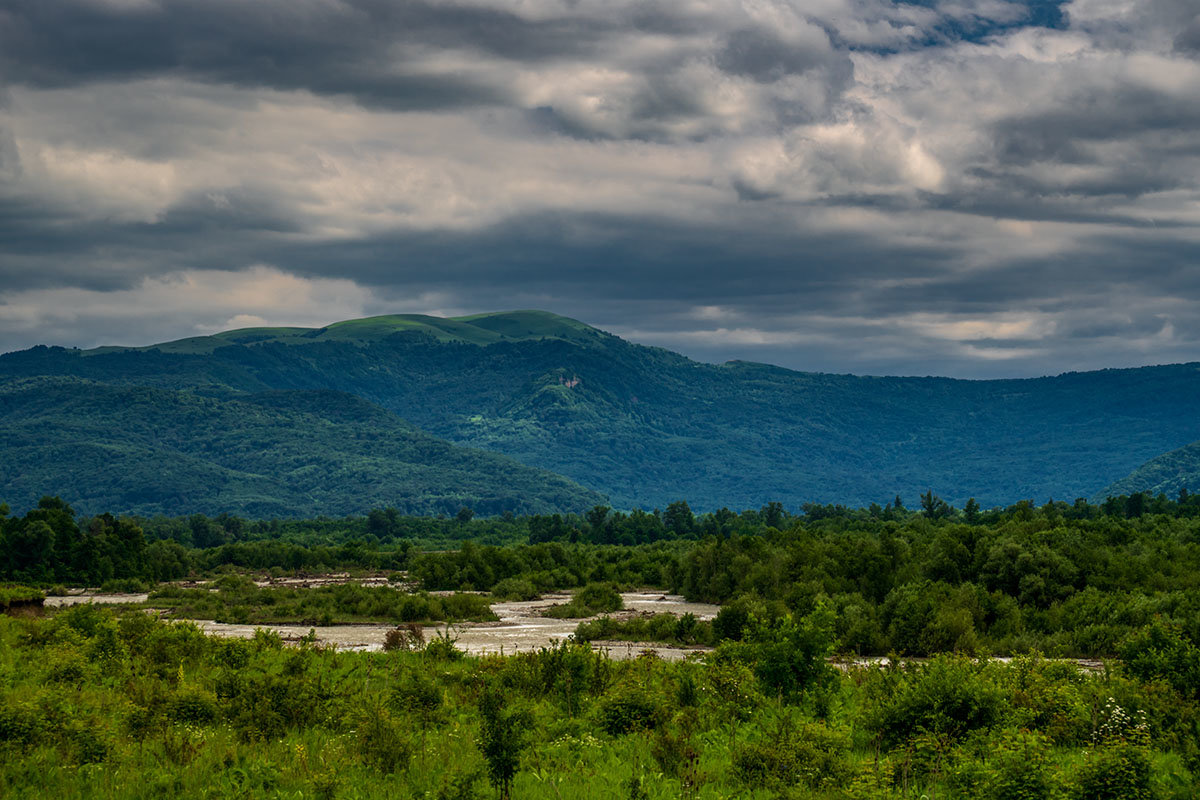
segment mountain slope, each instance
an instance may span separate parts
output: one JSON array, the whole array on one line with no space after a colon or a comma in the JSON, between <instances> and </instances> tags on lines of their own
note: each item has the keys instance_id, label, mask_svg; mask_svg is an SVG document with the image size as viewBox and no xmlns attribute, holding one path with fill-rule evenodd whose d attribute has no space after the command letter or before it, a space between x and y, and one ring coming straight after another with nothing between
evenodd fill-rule
<instances>
[{"instance_id":1,"label":"mountain slope","mask_svg":"<svg viewBox=\"0 0 1200 800\"><path fill-rule=\"evenodd\" d=\"M556 472L604 493L619 507L660 506L684 497L698 507L754 507L774 499L794 508L805 502L882 503L899 494L911 503L928 488L959 505L972 495L985 505L1090 495L1157 454L1200 438L1200 369L1196 364L1068 374L1050 378L990 381L810 374L754 363L701 364L664 349L635 345L572 320L540 312L513 312L455 319L373 318L304 331L219 334L185 353L174 343L152 348L76 351L41 347L0 357L0 376L70 375L107 383L155 386L212 393L326 389L352 393L398 414L437 437L502 453Z\"/></svg>"},{"instance_id":2,"label":"mountain slope","mask_svg":"<svg viewBox=\"0 0 1200 800\"><path fill-rule=\"evenodd\" d=\"M106 385L73 378L39 378L9 382L0 389L0 499L27 506L44 494L60 494L85 513L109 510L147 514L227 511L257 517L360 513L372 507L393 506L412 514L454 513L464 505L483 513L583 510L604 498L561 477L492 453L454 446L426 435L391 413L352 395L330 391L281 391L214 397L158 388Z\"/></svg>"},{"instance_id":3,"label":"mountain slope","mask_svg":"<svg viewBox=\"0 0 1200 800\"><path fill-rule=\"evenodd\" d=\"M1153 495L1163 493L1174 500L1182 488L1192 492L1200 490L1200 442L1194 442L1151 459L1123 478L1113 483L1097 493L1094 499L1099 502L1110 496L1129 495L1140 492L1147 492Z\"/></svg>"}]
</instances>

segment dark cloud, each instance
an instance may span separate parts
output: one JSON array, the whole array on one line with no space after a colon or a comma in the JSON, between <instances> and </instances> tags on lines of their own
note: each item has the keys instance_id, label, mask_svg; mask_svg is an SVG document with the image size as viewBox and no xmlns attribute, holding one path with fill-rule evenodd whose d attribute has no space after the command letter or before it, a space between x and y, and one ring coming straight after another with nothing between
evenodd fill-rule
<instances>
[{"instance_id":1,"label":"dark cloud","mask_svg":"<svg viewBox=\"0 0 1200 800\"><path fill-rule=\"evenodd\" d=\"M478 76L432 73L422 65L417 48L460 48L528 62L587 54L605 38L604 26L565 20L535 22L495 10L379 0L353 0L334 4L272 0L250 3L221 0L169 0L125 9L81 0L17 0L8 10L0 30L0 73L8 82L46 88L168 74L213 82L350 95L363 104L388 108L436 109L500 102L505 90Z\"/></svg>"},{"instance_id":2,"label":"dark cloud","mask_svg":"<svg viewBox=\"0 0 1200 800\"><path fill-rule=\"evenodd\" d=\"M716 63L726 72L737 75L745 75L764 83L773 82L792 74L799 74L823 64L829 59L830 49L827 42L807 42L802 44L784 41L770 31L751 28L734 31L727 36L724 46L717 52Z\"/></svg>"},{"instance_id":3,"label":"dark cloud","mask_svg":"<svg viewBox=\"0 0 1200 800\"><path fill-rule=\"evenodd\" d=\"M749 358L805 369L907 374L1015 375L1194 358L1200 355L1200 195L1200 101L1194 89L1200 22L1188 0L1151 0L1134 15L1055 2L833 2L820 11L795 4L632 2L445 3L380 0L9 0L0 20L0 350L36 343L152 342L228 325L317 322L326 314L543 307L706 359ZM296 295L300 310L291 315L277 298Z\"/></svg>"},{"instance_id":4,"label":"dark cloud","mask_svg":"<svg viewBox=\"0 0 1200 800\"><path fill-rule=\"evenodd\" d=\"M1193 54L1200 54L1200 14L1197 14L1187 26L1179 33L1174 42L1175 48L1180 51Z\"/></svg>"},{"instance_id":5,"label":"dark cloud","mask_svg":"<svg viewBox=\"0 0 1200 800\"><path fill-rule=\"evenodd\" d=\"M1060 108L1008 117L994 127L995 142L1001 162L1023 164L1039 161L1051 161L1063 163L1095 163L1104 157L1087 146L1091 143L1123 139L1137 134L1200 128L1200 104L1180 102L1180 98L1145 86L1111 85L1098 89L1094 88L1063 100Z\"/></svg>"}]
</instances>

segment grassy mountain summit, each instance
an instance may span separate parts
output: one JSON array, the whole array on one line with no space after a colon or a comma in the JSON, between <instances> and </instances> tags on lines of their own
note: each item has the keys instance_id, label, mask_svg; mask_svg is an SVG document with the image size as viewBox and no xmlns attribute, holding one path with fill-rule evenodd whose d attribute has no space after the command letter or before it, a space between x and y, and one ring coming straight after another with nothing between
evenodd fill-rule
<instances>
[{"instance_id":1,"label":"grassy mountain summit","mask_svg":"<svg viewBox=\"0 0 1200 800\"><path fill-rule=\"evenodd\" d=\"M1173 499L1178 496L1181 489L1186 489L1190 492L1200 491L1200 442L1194 442L1185 446L1162 454L1144 463L1128 475L1106 487L1093 498L1098 502L1110 496L1128 495L1140 492L1147 492L1153 495L1164 494Z\"/></svg>"},{"instance_id":2,"label":"grassy mountain summit","mask_svg":"<svg viewBox=\"0 0 1200 800\"><path fill-rule=\"evenodd\" d=\"M526 311L447 319L406 315L368 318L315 329L251 329L144 348L103 348L85 351L41 347L0 356L0 380L47 375L73 376L108 385L144 386L227 397L281 390L330 390L355 395L444 440L509 455L525 464L552 471L606 495L619 507L661 507L682 497L698 508L755 507L774 499L792 508L814 501L862 505L887 502L898 494L910 504L929 488L957 505L972 496L985 505L1090 496L1153 456L1200 438L1200 369L1196 364L1078 373L1036 379L987 381L804 373L746 361L707 365L663 349L638 345L551 313Z\"/></svg>"},{"instance_id":3,"label":"grassy mountain summit","mask_svg":"<svg viewBox=\"0 0 1200 800\"><path fill-rule=\"evenodd\" d=\"M578 321L542 311L528 310L445 318L416 314L385 315L337 322L320 328L286 327L245 328L136 348L103 347L85 351L85 356L132 350L157 350L165 353L188 354L210 354L218 348L232 345L279 344L297 345L328 342L370 343L398 336L444 343L487 345L503 341L554 339L585 344L608 335Z\"/></svg>"},{"instance_id":4,"label":"grassy mountain summit","mask_svg":"<svg viewBox=\"0 0 1200 800\"><path fill-rule=\"evenodd\" d=\"M214 397L183 391L132 385L106 385L78 378L17 379L0 386L0 440L5 442L0 467L0 498L28 506L47 493L78 498L77 506L88 513L109 510L147 514L227 511L255 517L360 513L372 507L393 506L412 514L453 514L465 505L483 513L583 510L605 498L563 478L497 454L455 446L425 434L392 413L352 395L328 390L245 393Z\"/></svg>"}]
</instances>

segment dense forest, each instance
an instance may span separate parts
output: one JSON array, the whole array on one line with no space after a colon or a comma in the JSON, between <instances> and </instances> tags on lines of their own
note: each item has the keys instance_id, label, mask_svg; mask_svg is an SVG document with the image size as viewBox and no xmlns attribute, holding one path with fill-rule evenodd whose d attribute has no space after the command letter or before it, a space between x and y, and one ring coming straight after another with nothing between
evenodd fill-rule
<instances>
[{"instance_id":1,"label":"dense forest","mask_svg":"<svg viewBox=\"0 0 1200 800\"><path fill-rule=\"evenodd\" d=\"M317 329L249 329L142 348L103 348L87 351L40 347L0 356L0 381L17 393L24 380L56 381L38 390L65 395L31 412L24 396L0 419L0 496L30 504L44 491L69 496L88 513L239 513L249 516L310 516L392 505L414 513L454 513L445 505L475 495L490 498L489 512L583 511L601 500L579 497L583 486L620 508L663 506L682 495L707 512L726 504L755 508L772 499L794 508L813 498L835 498L858 506L899 493L910 498L932 486L956 506L973 496L986 506L1010 504L1022 498L1093 497L1149 460L1200 439L1200 371L1192 364L1068 374L1037 379L981 381L804 373L753 363L702 364L662 349L635 345L581 323L544 312L513 312L458 319L400 315L351 321ZM533 472L520 477L521 492L504 493L475 474L421 474L411 457L413 430L441 440L445 457L461 465L464 454L450 455L450 443L499 453L559 475L557 491L544 491ZM310 394L317 390L352 395L375 409L357 419L329 419ZM134 393L142 424L129 426L109 399L115 390ZM85 459L95 484L81 484L67 454ZM368 443L377 438L396 450L388 459L373 458ZM516 472L510 468L483 470L486 477ZM1129 485L1115 493L1144 491L1149 485ZM307 442L297 431L320 433ZM391 470L391 456L407 467ZM124 471L142 479L123 483ZM47 436L42 450L27 448Z\"/></svg>"},{"instance_id":2,"label":"dense forest","mask_svg":"<svg viewBox=\"0 0 1200 800\"><path fill-rule=\"evenodd\" d=\"M85 509L150 515L178 509L216 514L226 512L258 517L341 514L375 505L396 506L408 514L453 514L465 504L487 514L582 510L604 500L603 496L546 470L529 467L499 454L454 445L425 434L394 414L353 395L325 390L241 394L190 392L145 386L111 385L70 378L36 378L0 383L0 486L9 500L33 503L47 485Z\"/></svg>"}]
</instances>

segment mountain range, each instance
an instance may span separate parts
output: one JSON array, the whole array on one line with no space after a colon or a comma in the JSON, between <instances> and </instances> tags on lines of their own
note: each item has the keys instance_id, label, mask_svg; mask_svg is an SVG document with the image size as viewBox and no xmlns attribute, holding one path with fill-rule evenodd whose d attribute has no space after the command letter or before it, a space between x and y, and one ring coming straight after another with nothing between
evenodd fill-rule
<instances>
[{"instance_id":1,"label":"mountain range","mask_svg":"<svg viewBox=\"0 0 1200 800\"><path fill-rule=\"evenodd\" d=\"M683 498L699 509L756 507L774 499L793 509L809 501L863 505L933 491L956 505L973 496L986 507L1026 499L1093 497L1149 460L1200 439L1200 364L1186 364L1065 374L1046 378L983 381L928 377L870 377L801 372L750 362L700 363L664 349L633 344L580 322L537 310L448 318L392 314L316 328L251 328L142 347L107 347L85 350L41 346L0 356L0 497L19 504L46 492L75 497L85 510L181 513L217 509L263 516L358 512L388 504L417 513L451 513L460 503L481 511L580 510L605 501L619 508L660 507Z\"/></svg>"}]
</instances>

